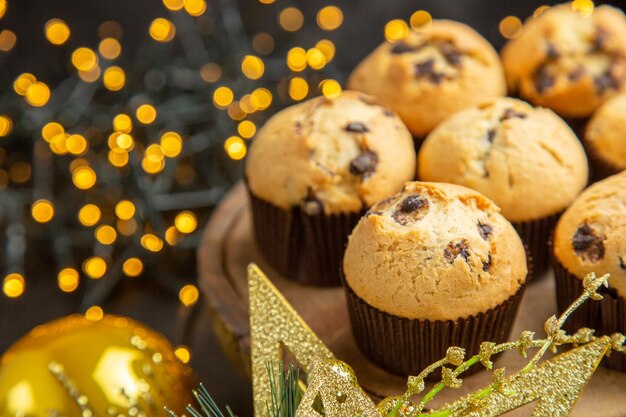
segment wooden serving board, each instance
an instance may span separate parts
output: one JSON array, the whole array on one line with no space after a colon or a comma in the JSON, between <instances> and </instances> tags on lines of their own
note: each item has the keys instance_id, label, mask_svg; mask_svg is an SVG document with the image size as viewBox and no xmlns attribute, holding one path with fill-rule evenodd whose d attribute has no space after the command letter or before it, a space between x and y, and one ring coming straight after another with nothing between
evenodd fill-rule
<instances>
[{"instance_id":1,"label":"wooden serving board","mask_svg":"<svg viewBox=\"0 0 626 417\"><path fill-rule=\"evenodd\" d=\"M218 207L206 228L201 246L198 251L198 262L200 286L207 300L216 335L226 354L243 373L250 374L249 322L247 300L246 267L251 262L257 263L314 331L334 353L336 357L348 363L354 369L361 387L376 400L405 392L406 379L388 373L369 362L358 350L351 333L343 289L339 288L325 289L303 286L283 278L264 261L257 248L252 235L251 215L245 186L241 183L233 188ZM571 415L577 417L622 417L626 415L626 374L608 370L601 367L597 370ZM548 317L556 313L553 276L550 271L549 276L541 277L528 286L512 334L517 336L524 330L536 331L538 337L544 335L543 324ZM463 377L464 383L460 390L443 390L432 404L435 407L490 384L492 373L484 371L468 377ZM507 375L521 368L526 362L518 353L510 351L502 355L496 362L497 367L507 367ZM531 415L533 404L529 405L506 415L515 416Z\"/></svg>"}]
</instances>

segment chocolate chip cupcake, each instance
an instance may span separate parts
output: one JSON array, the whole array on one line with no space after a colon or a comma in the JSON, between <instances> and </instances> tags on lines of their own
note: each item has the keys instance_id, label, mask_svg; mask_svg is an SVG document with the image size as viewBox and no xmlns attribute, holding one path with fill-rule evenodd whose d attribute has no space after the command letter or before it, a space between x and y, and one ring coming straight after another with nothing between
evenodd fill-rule
<instances>
[{"instance_id":1,"label":"chocolate chip cupcake","mask_svg":"<svg viewBox=\"0 0 626 417\"><path fill-rule=\"evenodd\" d=\"M589 116L605 99L626 88L626 19L619 9L604 5L597 7L591 16L585 17L572 9L571 2L547 9L537 17L531 17L525 22L521 35L507 43L502 51L502 58L510 92L518 92L520 96L536 105L548 107L567 118L584 118Z\"/></svg>"},{"instance_id":2,"label":"chocolate chip cupcake","mask_svg":"<svg viewBox=\"0 0 626 417\"><path fill-rule=\"evenodd\" d=\"M479 103L488 98L506 95L506 89L504 75L498 55L490 44L470 27L458 22L435 19L429 29L410 33L406 39L392 43L383 43L360 63L353 72L348 81L349 88L374 95L385 105L397 112L419 142L443 119L456 111Z\"/></svg>"},{"instance_id":3,"label":"chocolate chip cupcake","mask_svg":"<svg viewBox=\"0 0 626 417\"><path fill-rule=\"evenodd\" d=\"M568 126L550 110L533 107L522 101L510 98L499 98L459 112L445 120L425 140L418 157L418 178L422 180L454 183L475 189L494 201L502 210L502 214L514 225L523 240L528 246L532 257L535 275L545 271L549 263L549 250L547 244L559 214L568 207L585 186L587 181L587 162L582 146Z\"/></svg>"},{"instance_id":4,"label":"chocolate chip cupcake","mask_svg":"<svg viewBox=\"0 0 626 417\"><path fill-rule=\"evenodd\" d=\"M583 291L582 279L589 273L594 272L599 276L610 273L609 288L604 292L602 301L588 301L571 316L566 324L567 331L572 332L581 327L595 328L600 334L626 333L626 172L622 172L597 183L585 190L562 216L555 230L554 241L555 272L557 287L557 296L559 311L564 311ZM626 358L622 355L612 355L606 362L610 367L626 371Z\"/></svg>"},{"instance_id":5,"label":"chocolate chip cupcake","mask_svg":"<svg viewBox=\"0 0 626 417\"><path fill-rule=\"evenodd\" d=\"M332 100L320 97L289 107L270 118L259 132L250 149L246 166L246 178L251 201L255 235L260 250L270 264L286 277L305 283L323 286L340 285L340 266L347 237L361 216L373 203L398 191L404 183L414 178L416 157L411 135L398 117L391 111L375 103L372 98L361 93L346 92Z\"/></svg>"},{"instance_id":6,"label":"chocolate chip cupcake","mask_svg":"<svg viewBox=\"0 0 626 417\"><path fill-rule=\"evenodd\" d=\"M500 214L497 206L478 192L453 184L412 182L406 184L401 192L374 205L359 222L350 236L343 263L345 284L352 328L358 346L368 358L385 369L398 374L416 374L430 364L444 357L448 346L460 346L466 349L468 355L476 354L483 341L503 342L507 339L516 314L527 274L527 265L523 244L511 224Z\"/></svg>"},{"instance_id":7,"label":"chocolate chip cupcake","mask_svg":"<svg viewBox=\"0 0 626 417\"><path fill-rule=\"evenodd\" d=\"M600 106L589 122L584 138L584 143L590 161L592 178L597 181L620 172L626 168L626 93L622 93L610 99Z\"/></svg>"}]
</instances>

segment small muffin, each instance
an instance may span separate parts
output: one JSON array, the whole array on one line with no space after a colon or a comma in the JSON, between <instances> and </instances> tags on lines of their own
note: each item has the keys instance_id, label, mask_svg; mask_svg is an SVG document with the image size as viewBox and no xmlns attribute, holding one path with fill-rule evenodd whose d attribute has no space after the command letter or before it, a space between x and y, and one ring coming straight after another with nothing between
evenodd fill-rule
<instances>
[{"instance_id":1,"label":"small muffin","mask_svg":"<svg viewBox=\"0 0 626 417\"><path fill-rule=\"evenodd\" d=\"M622 93L606 101L594 114L587 127L584 138L584 143L588 153L591 165L591 172L594 180L600 180L626 169L626 93Z\"/></svg>"},{"instance_id":2,"label":"small muffin","mask_svg":"<svg viewBox=\"0 0 626 417\"><path fill-rule=\"evenodd\" d=\"M609 288L601 301L589 301L577 310L568 320L566 326L570 332L582 327L590 327L603 334L611 334L617 332L626 333L626 172L622 172L597 183L585 190L562 216L555 230L554 241L555 272L557 287L557 299L560 312L564 311L583 291L582 279L589 273L594 272L599 276L610 273ZM608 362L611 367L626 371L626 360L623 355L612 355Z\"/></svg>"},{"instance_id":3,"label":"small muffin","mask_svg":"<svg viewBox=\"0 0 626 417\"><path fill-rule=\"evenodd\" d=\"M376 104L372 98L361 93L346 92L332 100L320 97L289 107L270 118L259 132L250 150L246 166L246 178L252 205L254 228L259 247L268 262L288 278L316 285L340 285L340 271L341 259L348 235L360 217L373 203L398 191L405 182L414 178L416 157L411 135L398 117L391 111Z\"/></svg>"},{"instance_id":4,"label":"small muffin","mask_svg":"<svg viewBox=\"0 0 626 417\"><path fill-rule=\"evenodd\" d=\"M376 96L382 104L396 111L416 138L420 140L447 116L458 110L477 104L486 99L506 95L506 83L498 55L490 44L470 27L458 22L436 19L428 29L410 33L406 39L392 43L383 43L360 63L353 72L348 81L349 88Z\"/></svg>"},{"instance_id":5,"label":"small muffin","mask_svg":"<svg viewBox=\"0 0 626 417\"><path fill-rule=\"evenodd\" d=\"M412 182L406 184L401 192L376 204L359 222L350 236L343 263L344 278L353 332L360 349L374 362L395 373L412 375L445 356L446 349L451 346L465 347L469 355L477 354L481 341L502 342L506 340L515 316L528 270L523 244L511 224L500 214L497 206L478 192L453 184Z\"/></svg>"},{"instance_id":6,"label":"small muffin","mask_svg":"<svg viewBox=\"0 0 626 417\"><path fill-rule=\"evenodd\" d=\"M502 214L513 223L523 240L529 247L535 273L539 274L547 268L549 261L547 242L558 216L576 197L586 185L588 168L585 153L580 143L568 126L550 110L533 107L524 102L509 98L499 98L459 112L448 118L435 129L424 142L418 157L418 180L455 183L475 189L494 201L502 210Z\"/></svg>"},{"instance_id":7,"label":"small muffin","mask_svg":"<svg viewBox=\"0 0 626 417\"><path fill-rule=\"evenodd\" d=\"M507 43L502 51L502 58L510 92L518 92L520 96L536 105L548 107L565 117L574 118L582 118L590 116L603 100L626 88L626 19L619 9L604 5L597 7L591 16L585 17L572 9L571 2L547 9L537 17L531 17L525 22L521 35Z\"/></svg>"}]
</instances>

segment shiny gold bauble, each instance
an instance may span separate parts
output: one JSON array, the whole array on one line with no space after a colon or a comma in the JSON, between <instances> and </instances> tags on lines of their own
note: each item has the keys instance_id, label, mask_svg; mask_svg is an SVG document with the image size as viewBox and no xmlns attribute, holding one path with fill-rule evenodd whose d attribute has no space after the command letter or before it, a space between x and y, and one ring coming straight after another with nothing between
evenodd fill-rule
<instances>
[{"instance_id":1,"label":"shiny gold bauble","mask_svg":"<svg viewBox=\"0 0 626 417\"><path fill-rule=\"evenodd\" d=\"M98 321L90 321L80 314L59 319L35 328L11 347L0 359L0 417L57 417L110 417L128 416L133 417L162 416L164 405L180 414L190 401L191 390L195 384L191 369L176 357L171 345L163 336L128 318L106 315Z\"/></svg>"}]
</instances>

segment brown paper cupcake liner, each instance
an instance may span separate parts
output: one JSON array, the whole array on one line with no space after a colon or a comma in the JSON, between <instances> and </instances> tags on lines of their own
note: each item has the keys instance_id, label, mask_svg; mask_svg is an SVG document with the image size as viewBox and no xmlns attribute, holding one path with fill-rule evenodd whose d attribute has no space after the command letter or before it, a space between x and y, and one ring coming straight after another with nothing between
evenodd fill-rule
<instances>
[{"instance_id":1,"label":"brown paper cupcake liner","mask_svg":"<svg viewBox=\"0 0 626 417\"><path fill-rule=\"evenodd\" d=\"M568 333L572 334L582 327L594 328L597 335L610 335L617 332L626 334L626 301L611 288L602 288L598 291L603 295L603 300L589 300L577 309L566 321L564 328ZM583 292L584 288L581 280L567 270L556 258L554 264L556 283L558 310L560 314L568 308ZM605 367L625 372L626 368L626 355L616 353L603 359L602 363Z\"/></svg>"},{"instance_id":2,"label":"brown paper cupcake liner","mask_svg":"<svg viewBox=\"0 0 626 417\"><path fill-rule=\"evenodd\" d=\"M512 222L514 227L527 248L527 252L532 260L533 273L529 277L537 277L546 271L550 263L549 249L552 232L561 214L561 212L553 215L536 220L524 222Z\"/></svg>"},{"instance_id":3,"label":"brown paper cupcake liner","mask_svg":"<svg viewBox=\"0 0 626 417\"><path fill-rule=\"evenodd\" d=\"M507 340L514 322L525 287L525 284L512 296L500 305L483 313L463 319L443 321L425 321L400 317L382 311L368 304L358 296L344 283L353 335L360 350L370 361L384 369L398 375L416 375L429 365L445 357L447 349L452 346L459 346L466 349L467 357L478 354L481 342L488 341L501 343ZM479 370L480 366L476 365L468 370L468 374Z\"/></svg>"},{"instance_id":4,"label":"brown paper cupcake liner","mask_svg":"<svg viewBox=\"0 0 626 417\"><path fill-rule=\"evenodd\" d=\"M589 142L584 141L583 144L588 157L589 167L589 184L591 184L621 172L623 169L616 166L604 159L602 157Z\"/></svg>"},{"instance_id":5,"label":"brown paper cupcake liner","mask_svg":"<svg viewBox=\"0 0 626 417\"><path fill-rule=\"evenodd\" d=\"M355 213L331 215L320 214L312 216L304 213L298 206L286 211L255 196L249 192L252 211L254 234L258 248L268 263L285 277L307 285L324 286L341 286L340 269L347 238L363 213Z\"/></svg>"}]
</instances>

